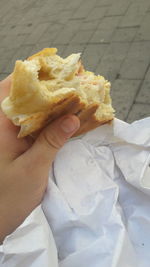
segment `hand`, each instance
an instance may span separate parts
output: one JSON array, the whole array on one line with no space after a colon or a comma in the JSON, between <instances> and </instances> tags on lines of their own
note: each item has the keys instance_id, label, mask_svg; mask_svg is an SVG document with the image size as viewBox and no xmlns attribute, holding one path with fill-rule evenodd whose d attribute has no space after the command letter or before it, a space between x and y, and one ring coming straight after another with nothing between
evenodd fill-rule
<instances>
[{"instance_id":1,"label":"hand","mask_svg":"<svg viewBox=\"0 0 150 267\"><path fill-rule=\"evenodd\" d=\"M79 127L80 123L78 118L73 115L64 116L53 122L42 131L34 143L31 138L27 137L22 139L17 139L17 136L19 129L10 122L0 110L0 242L2 242L6 236L16 229L32 211L35 207L41 203L47 184L49 170L57 152L64 144L67 139L72 136ZM11 75L0 83L0 103L9 93L11 82Z\"/></svg>"}]
</instances>

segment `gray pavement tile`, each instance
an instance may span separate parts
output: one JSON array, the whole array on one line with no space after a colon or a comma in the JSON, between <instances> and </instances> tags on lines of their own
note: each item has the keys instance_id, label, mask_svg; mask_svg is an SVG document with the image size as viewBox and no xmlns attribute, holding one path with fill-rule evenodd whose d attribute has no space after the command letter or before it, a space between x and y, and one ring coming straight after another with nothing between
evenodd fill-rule
<instances>
[{"instance_id":1,"label":"gray pavement tile","mask_svg":"<svg viewBox=\"0 0 150 267\"><path fill-rule=\"evenodd\" d=\"M41 37L38 41L38 43L44 43L42 42L46 43L45 42L53 43L56 38L58 34L58 32L56 31L49 31L45 30L47 31L43 33Z\"/></svg>"},{"instance_id":2,"label":"gray pavement tile","mask_svg":"<svg viewBox=\"0 0 150 267\"><path fill-rule=\"evenodd\" d=\"M23 19L24 21L28 21L29 22L34 21L34 19L38 16L40 15L38 14L42 14L42 12L40 8L32 6L32 8L31 8L25 13L24 14Z\"/></svg>"},{"instance_id":3,"label":"gray pavement tile","mask_svg":"<svg viewBox=\"0 0 150 267\"><path fill-rule=\"evenodd\" d=\"M121 68L120 73L120 77L124 79L143 79L144 76L146 71L149 64L149 63L144 61L144 59L142 62L138 60L134 60L130 58L126 58Z\"/></svg>"},{"instance_id":4,"label":"gray pavement tile","mask_svg":"<svg viewBox=\"0 0 150 267\"><path fill-rule=\"evenodd\" d=\"M95 31L97 28L100 22L99 20L91 21L84 21L84 19L81 23L81 25L80 29L83 30L91 30Z\"/></svg>"},{"instance_id":5,"label":"gray pavement tile","mask_svg":"<svg viewBox=\"0 0 150 267\"><path fill-rule=\"evenodd\" d=\"M10 23L10 21L14 20L14 17L16 17L16 13L14 9L13 9L9 6L7 7L9 7L7 11L5 9L6 15L4 12L3 14L1 13L2 14L0 18L0 24L4 24L4 25L8 23ZM21 18L21 14L19 17Z\"/></svg>"},{"instance_id":6,"label":"gray pavement tile","mask_svg":"<svg viewBox=\"0 0 150 267\"><path fill-rule=\"evenodd\" d=\"M104 54L107 49L108 45L106 44L97 45L91 44L91 45L89 44L85 49L83 54L82 59L86 69L91 71L95 71L96 68L100 60Z\"/></svg>"},{"instance_id":7,"label":"gray pavement tile","mask_svg":"<svg viewBox=\"0 0 150 267\"><path fill-rule=\"evenodd\" d=\"M135 96L138 90L139 86L141 82L139 79L139 81L131 80L124 80L118 79L117 81L116 79L112 85L111 93L112 101L113 106L115 110L115 114L118 119L120 119L125 120L133 104Z\"/></svg>"},{"instance_id":8,"label":"gray pavement tile","mask_svg":"<svg viewBox=\"0 0 150 267\"><path fill-rule=\"evenodd\" d=\"M150 23L150 13L146 13L143 21L141 24L141 26L137 32L136 36L135 37L135 41L141 41L150 40L150 33L149 35L150 29L149 27Z\"/></svg>"},{"instance_id":9,"label":"gray pavement tile","mask_svg":"<svg viewBox=\"0 0 150 267\"><path fill-rule=\"evenodd\" d=\"M39 7L42 8L44 4L45 5L47 2L47 0L38 0L34 1L34 5L35 7ZM32 4L33 6L33 3L31 3Z\"/></svg>"},{"instance_id":10,"label":"gray pavement tile","mask_svg":"<svg viewBox=\"0 0 150 267\"><path fill-rule=\"evenodd\" d=\"M150 81L146 80L145 79L140 90L136 98L136 102L139 102L144 104L145 103L150 105Z\"/></svg>"},{"instance_id":11,"label":"gray pavement tile","mask_svg":"<svg viewBox=\"0 0 150 267\"><path fill-rule=\"evenodd\" d=\"M80 5L76 11L73 15L72 18L86 18L92 10L96 0L92 0L94 1L82 1Z\"/></svg>"},{"instance_id":12,"label":"gray pavement tile","mask_svg":"<svg viewBox=\"0 0 150 267\"><path fill-rule=\"evenodd\" d=\"M114 33L112 38L112 42L132 42L136 34L137 30L137 28L117 28Z\"/></svg>"},{"instance_id":13,"label":"gray pavement tile","mask_svg":"<svg viewBox=\"0 0 150 267\"><path fill-rule=\"evenodd\" d=\"M12 24L8 24L4 25L4 26L0 32L1 34L14 35L29 34L34 31L35 27L36 29L36 24L32 23L28 23L20 25L16 25L11 23Z\"/></svg>"},{"instance_id":14,"label":"gray pavement tile","mask_svg":"<svg viewBox=\"0 0 150 267\"><path fill-rule=\"evenodd\" d=\"M133 43L130 48L127 56L121 68L120 72L121 78L130 79L143 79L144 76L147 70L148 64L149 66L150 54L150 42L145 42L147 43L141 42L136 42L138 43Z\"/></svg>"},{"instance_id":15,"label":"gray pavement tile","mask_svg":"<svg viewBox=\"0 0 150 267\"><path fill-rule=\"evenodd\" d=\"M82 28L81 27L82 20L74 20L70 19L67 24L67 25L64 26L63 30L70 30L75 33Z\"/></svg>"},{"instance_id":16,"label":"gray pavement tile","mask_svg":"<svg viewBox=\"0 0 150 267\"><path fill-rule=\"evenodd\" d=\"M146 80L150 81L150 67L149 67L146 74L145 79Z\"/></svg>"},{"instance_id":17,"label":"gray pavement tile","mask_svg":"<svg viewBox=\"0 0 150 267\"><path fill-rule=\"evenodd\" d=\"M96 2L96 6L108 6L112 5L112 0L97 0Z\"/></svg>"},{"instance_id":18,"label":"gray pavement tile","mask_svg":"<svg viewBox=\"0 0 150 267\"><path fill-rule=\"evenodd\" d=\"M147 2L146 0L144 4L143 1L135 1L133 2L132 2L128 9L128 10L126 14L123 18L121 22L120 26L124 27L128 27L139 26L141 23L145 15L146 10L147 11L149 4L148 0Z\"/></svg>"},{"instance_id":19,"label":"gray pavement tile","mask_svg":"<svg viewBox=\"0 0 150 267\"><path fill-rule=\"evenodd\" d=\"M129 43L111 43L108 47L108 48L103 57L103 59L108 61L108 62L112 61L113 62L116 60L117 61L121 60L122 62L126 56L128 52L130 45Z\"/></svg>"},{"instance_id":20,"label":"gray pavement tile","mask_svg":"<svg viewBox=\"0 0 150 267\"><path fill-rule=\"evenodd\" d=\"M120 27L139 27L143 19L143 15L138 15L140 16L129 14L131 15L125 16L124 16L121 23L120 22Z\"/></svg>"},{"instance_id":21,"label":"gray pavement tile","mask_svg":"<svg viewBox=\"0 0 150 267\"><path fill-rule=\"evenodd\" d=\"M33 48L33 46L21 46L20 48L16 50L16 51L13 55L9 60L7 64L5 65L4 72L9 73L11 73L13 71L15 64L16 60L24 60L30 56L31 54L32 56L31 52Z\"/></svg>"},{"instance_id":22,"label":"gray pavement tile","mask_svg":"<svg viewBox=\"0 0 150 267\"><path fill-rule=\"evenodd\" d=\"M20 47L25 41L27 37L26 35L6 35L5 38L4 37L1 41L1 47L6 47L8 49Z\"/></svg>"},{"instance_id":23,"label":"gray pavement tile","mask_svg":"<svg viewBox=\"0 0 150 267\"><path fill-rule=\"evenodd\" d=\"M122 18L122 16L114 16L112 17L105 17L101 20L99 24L98 29L99 30L103 29L107 31L108 30L115 29L119 24L120 26L120 22Z\"/></svg>"},{"instance_id":24,"label":"gray pavement tile","mask_svg":"<svg viewBox=\"0 0 150 267\"><path fill-rule=\"evenodd\" d=\"M77 0L75 1L69 1L67 5L67 8L74 9L80 8L78 7L82 4L82 0ZM64 6L63 2L62 3Z\"/></svg>"},{"instance_id":25,"label":"gray pavement tile","mask_svg":"<svg viewBox=\"0 0 150 267\"><path fill-rule=\"evenodd\" d=\"M69 29L66 28L62 30L57 36L55 40L54 40L56 45L59 44L69 44L71 40L75 33L70 29Z\"/></svg>"},{"instance_id":26,"label":"gray pavement tile","mask_svg":"<svg viewBox=\"0 0 150 267\"><path fill-rule=\"evenodd\" d=\"M11 1L10 0L9 4L5 1L0 1L0 23L4 17L5 20L7 16L8 17L12 17L13 15L13 10L14 12L13 7L13 2Z\"/></svg>"},{"instance_id":27,"label":"gray pavement tile","mask_svg":"<svg viewBox=\"0 0 150 267\"><path fill-rule=\"evenodd\" d=\"M92 37L89 41L89 43L110 43L110 41L111 41L114 30L113 28L111 29L106 30L104 29L100 29L95 31Z\"/></svg>"},{"instance_id":28,"label":"gray pavement tile","mask_svg":"<svg viewBox=\"0 0 150 267\"><path fill-rule=\"evenodd\" d=\"M65 49L63 55L64 53L64 57L66 57L73 53L81 53L81 58L82 56L82 55L87 45L85 44L71 44L67 45Z\"/></svg>"},{"instance_id":29,"label":"gray pavement tile","mask_svg":"<svg viewBox=\"0 0 150 267\"><path fill-rule=\"evenodd\" d=\"M91 21L92 20L93 21L94 20L103 18L105 16L107 9L107 7L94 7L91 12L90 12L86 18L87 21Z\"/></svg>"},{"instance_id":30,"label":"gray pavement tile","mask_svg":"<svg viewBox=\"0 0 150 267\"><path fill-rule=\"evenodd\" d=\"M118 74L122 63L125 58L129 48L129 44L127 43L111 43L108 47L108 49L106 50L104 55L98 65L96 69L96 73L100 73L102 75L107 79L111 81L111 82L114 81Z\"/></svg>"},{"instance_id":31,"label":"gray pavement tile","mask_svg":"<svg viewBox=\"0 0 150 267\"><path fill-rule=\"evenodd\" d=\"M89 8L87 5L85 9L85 6L82 6L78 8L75 12L72 17L72 18L76 19L75 18L77 19L78 18L86 18L90 12L91 10L89 9L93 9L92 8L93 5Z\"/></svg>"},{"instance_id":32,"label":"gray pavement tile","mask_svg":"<svg viewBox=\"0 0 150 267\"><path fill-rule=\"evenodd\" d=\"M66 48L66 45L57 45L58 52L57 52L59 56L64 57L64 53Z\"/></svg>"},{"instance_id":33,"label":"gray pavement tile","mask_svg":"<svg viewBox=\"0 0 150 267\"><path fill-rule=\"evenodd\" d=\"M105 77L105 79L110 80L108 81L113 82L116 78L119 72L121 64L121 61L116 61L112 62L112 61L110 62L106 60L104 60L102 59L96 68L95 72L97 73L95 74L99 74Z\"/></svg>"},{"instance_id":34,"label":"gray pavement tile","mask_svg":"<svg viewBox=\"0 0 150 267\"><path fill-rule=\"evenodd\" d=\"M130 4L130 0L125 0L127 1L121 0L120 1L116 1L113 3L112 4L108 9L106 13L106 16L112 16L121 15L125 15L126 12Z\"/></svg>"},{"instance_id":35,"label":"gray pavement tile","mask_svg":"<svg viewBox=\"0 0 150 267\"><path fill-rule=\"evenodd\" d=\"M115 29L119 23L121 17L119 16L115 17L104 17L100 22L98 27L94 33L90 41L90 43L95 42L100 43L104 43L102 42L106 43L111 41L113 34Z\"/></svg>"},{"instance_id":36,"label":"gray pavement tile","mask_svg":"<svg viewBox=\"0 0 150 267\"><path fill-rule=\"evenodd\" d=\"M136 103L132 106L132 108L130 112L126 121L130 123L136 120L142 119L150 116L150 105L148 104L144 104L146 103L142 104Z\"/></svg>"},{"instance_id":37,"label":"gray pavement tile","mask_svg":"<svg viewBox=\"0 0 150 267\"><path fill-rule=\"evenodd\" d=\"M66 0L10 0L12 1L0 0L0 37L1 41L0 46L0 79L7 76L12 70L16 59L21 58L23 59L32 54L46 47L58 47L58 54L64 57L76 52L82 52L82 58L85 68L102 75L112 82L112 96L114 104L117 109L117 117L125 120L129 112L128 120L133 120L145 116L150 115L149 107L150 92L149 94L150 84L150 34L149 30L150 18L150 4L149 0L88 0L78 0L74 1ZM145 79L140 89L139 88L141 81Z\"/></svg>"},{"instance_id":38,"label":"gray pavement tile","mask_svg":"<svg viewBox=\"0 0 150 267\"><path fill-rule=\"evenodd\" d=\"M133 59L136 59L148 61L150 60L150 42L133 42L131 46L130 47L128 54L129 57Z\"/></svg>"},{"instance_id":39,"label":"gray pavement tile","mask_svg":"<svg viewBox=\"0 0 150 267\"><path fill-rule=\"evenodd\" d=\"M45 33L49 26L49 23L43 23L38 25L37 25L35 30L28 35L29 36L25 39L24 44L26 45L30 44L28 45L34 44L40 40L41 40L43 34Z\"/></svg>"},{"instance_id":40,"label":"gray pavement tile","mask_svg":"<svg viewBox=\"0 0 150 267\"><path fill-rule=\"evenodd\" d=\"M77 32L71 40L70 43L76 43L80 44L81 42L81 44L84 43L88 43L91 38L93 34L93 31L91 30L87 31L83 31L81 30Z\"/></svg>"}]
</instances>

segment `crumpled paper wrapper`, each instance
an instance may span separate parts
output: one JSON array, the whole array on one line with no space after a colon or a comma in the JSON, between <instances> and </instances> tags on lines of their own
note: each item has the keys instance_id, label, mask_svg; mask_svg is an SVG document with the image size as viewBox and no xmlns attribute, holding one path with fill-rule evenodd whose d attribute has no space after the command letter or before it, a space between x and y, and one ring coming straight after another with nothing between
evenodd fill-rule
<instances>
[{"instance_id":1,"label":"crumpled paper wrapper","mask_svg":"<svg viewBox=\"0 0 150 267\"><path fill-rule=\"evenodd\" d=\"M36 208L18 229L5 239L3 244L0 248L0 258L1 266L9 266L13 267L20 266L25 267L29 266L36 267L78 267L82 265L89 267L150 267L150 261L150 171L150 118L146 118L130 124L115 119L111 125L104 125L82 136L69 140L57 155L50 173L49 184L42 205Z\"/></svg>"}]
</instances>

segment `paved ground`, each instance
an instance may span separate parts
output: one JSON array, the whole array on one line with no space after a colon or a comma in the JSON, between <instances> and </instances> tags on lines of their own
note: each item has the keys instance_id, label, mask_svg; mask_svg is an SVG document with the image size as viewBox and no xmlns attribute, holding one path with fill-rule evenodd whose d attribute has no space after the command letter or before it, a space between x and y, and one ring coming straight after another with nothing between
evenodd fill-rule
<instances>
[{"instance_id":1,"label":"paved ground","mask_svg":"<svg viewBox=\"0 0 150 267\"><path fill-rule=\"evenodd\" d=\"M130 122L150 115L150 32L149 28L150 22L150 0L49 0L0 0L0 79L2 79L12 71L16 59L23 59L42 48L51 46L58 47L60 56L66 56L74 52L82 52L82 58L86 68L102 75L103 75L112 82L112 92L113 104L117 111L116 116L121 119Z\"/></svg>"}]
</instances>

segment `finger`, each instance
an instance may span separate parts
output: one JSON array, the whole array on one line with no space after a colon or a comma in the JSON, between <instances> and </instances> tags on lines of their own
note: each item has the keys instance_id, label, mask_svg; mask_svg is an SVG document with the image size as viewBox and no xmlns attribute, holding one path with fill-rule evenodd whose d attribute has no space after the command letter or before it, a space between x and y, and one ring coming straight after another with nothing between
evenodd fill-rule
<instances>
[{"instance_id":1,"label":"finger","mask_svg":"<svg viewBox=\"0 0 150 267\"><path fill-rule=\"evenodd\" d=\"M23 159L23 161L30 165L38 167L40 165L44 166L43 167L43 168L48 167L50 166L54 159L56 154L59 150L64 144L67 140L70 137L78 130L80 126L80 122L78 118L74 115L68 115L66 116L61 118L55 121L44 129L39 136L31 148L22 155Z\"/></svg>"},{"instance_id":2,"label":"finger","mask_svg":"<svg viewBox=\"0 0 150 267\"><path fill-rule=\"evenodd\" d=\"M1 81L0 82L0 102L6 97L10 94L9 93L11 85L12 74L10 75L5 79Z\"/></svg>"}]
</instances>

